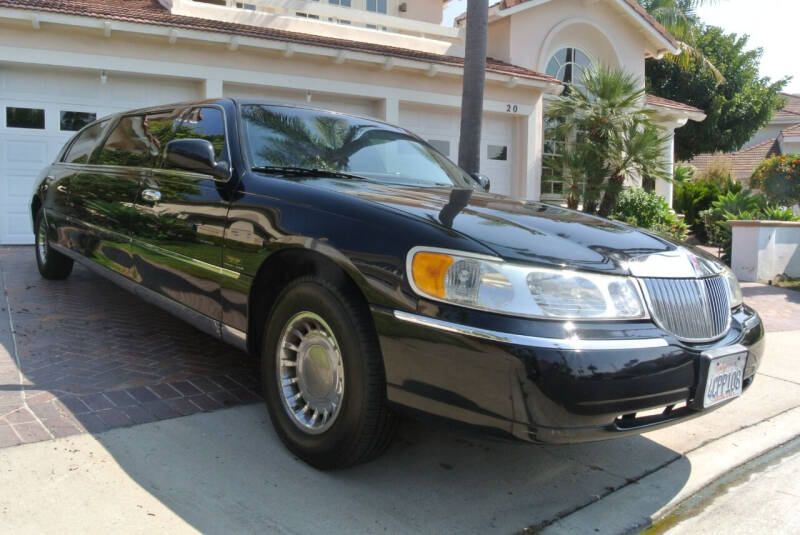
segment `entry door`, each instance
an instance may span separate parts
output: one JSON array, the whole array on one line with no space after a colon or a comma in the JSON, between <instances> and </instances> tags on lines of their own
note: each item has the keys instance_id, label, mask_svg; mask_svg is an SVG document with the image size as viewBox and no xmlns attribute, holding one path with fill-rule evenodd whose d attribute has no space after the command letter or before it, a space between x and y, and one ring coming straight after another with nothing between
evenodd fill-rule
<instances>
[{"instance_id":1,"label":"entry door","mask_svg":"<svg viewBox=\"0 0 800 535\"><path fill-rule=\"evenodd\" d=\"M221 289L222 243L228 208L227 182L208 175L163 167L152 171L144 180L136 202L137 222L133 230L132 252L137 277L142 284L210 318L221 320ZM230 161L226 145L224 115L220 108L210 106L193 108L184 116L176 130L175 138L193 138L206 139L215 146L217 161Z\"/></svg>"}]
</instances>

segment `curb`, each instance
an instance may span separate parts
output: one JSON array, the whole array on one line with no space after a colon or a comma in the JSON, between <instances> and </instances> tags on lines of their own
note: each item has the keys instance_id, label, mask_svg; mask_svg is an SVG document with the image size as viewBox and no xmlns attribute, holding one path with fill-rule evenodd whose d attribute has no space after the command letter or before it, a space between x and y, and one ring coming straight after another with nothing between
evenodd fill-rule
<instances>
[{"instance_id":1,"label":"curb","mask_svg":"<svg viewBox=\"0 0 800 535\"><path fill-rule=\"evenodd\" d=\"M543 534L615 534L636 532L649 527L675 510L680 504L711 483L740 466L800 436L800 407L795 407L757 423L708 442L688 452L656 471L560 519L542 530ZM685 482L680 490L664 505L661 489L670 487L683 479ZM690 478L685 479L685 473L676 463L687 460L691 464ZM642 511L656 511L650 515L638 513Z\"/></svg>"}]
</instances>

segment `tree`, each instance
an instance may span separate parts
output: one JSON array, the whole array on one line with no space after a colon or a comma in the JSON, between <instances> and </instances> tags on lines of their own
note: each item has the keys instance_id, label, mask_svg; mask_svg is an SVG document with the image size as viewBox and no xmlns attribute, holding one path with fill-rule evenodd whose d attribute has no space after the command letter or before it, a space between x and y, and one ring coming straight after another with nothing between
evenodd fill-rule
<instances>
[{"instance_id":1,"label":"tree","mask_svg":"<svg viewBox=\"0 0 800 535\"><path fill-rule=\"evenodd\" d=\"M567 141L560 144L555 155L546 162L549 168L561 168L568 182L584 182L583 212L609 216L627 179L645 178L671 180L663 160L663 151L667 134L650 119L651 112L640 106L645 94L635 77L630 74L601 65L594 65L586 69L579 84L570 84L564 92L552 102L547 111L547 118L557 124L556 135Z\"/></svg>"},{"instance_id":2,"label":"tree","mask_svg":"<svg viewBox=\"0 0 800 535\"><path fill-rule=\"evenodd\" d=\"M783 104L779 94L789 79L773 82L768 78L759 76L759 63L762 52L760 48L747 50L748 37L725 33L721 28L701 25L697 38L697 47L718 69L724 78L721 83L697 58L689 57L686 67L679 58L669 57L660 60L650 59L646 60L646 82L648 91L656 95L692 105L701 109L708 115L703 122L690 122L685 126L675 131L675 148L678 159L687 160L697 154L712 152L731 152L737 150L770 120L775 111Z\"/></svg>"},{"instance_id":3,"label":"tree","mask_svg":"<svg viewBox=\"0 0 800 535\"><path fill-rule=\"evenodd\" d=\"M668 58L675 60L684 68L688 68L692 57L705 70L712 74L719 83L725 80L723 75L698 47L698 37L701 27L700 20L695 12L698 7L715 2L715 0L638 0L641 5L679 41L681 50L678 56L667 55Z\"/></svg>"},{"instance_id":4,"label":"tree","mask_svg":"<svg viewBox=\"0 0 800 535\"><path fill-rule=\"evenodd\" d=\"M467 21L462 99L462 105L458 163L460 167L470 173L477 173L480 169L480 147L486 64L488 25L488 12L486 0L468 0L467 7Z\"/></svg>"}]
</instances>

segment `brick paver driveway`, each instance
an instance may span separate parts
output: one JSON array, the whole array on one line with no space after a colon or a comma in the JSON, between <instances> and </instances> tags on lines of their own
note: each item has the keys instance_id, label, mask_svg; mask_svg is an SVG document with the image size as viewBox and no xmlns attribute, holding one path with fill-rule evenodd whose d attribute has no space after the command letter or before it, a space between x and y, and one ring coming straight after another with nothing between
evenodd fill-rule
<instances>
[{"instance_id":1,"label":"brick paver driveway","mask_svg":"<svg viewBox=\"0 0 800 535\"><path fill-rule=\"evenodd\" d=\"M253 359L200 332L77 265L71 277L64 281L47 281L38 276L32 247L0 247L0 282L6 296L0 295L0 447L42 440L86 431L93 432L258 401L258 365ZM768 332L796 329L796 318L800 317L800 293L762 285L744 284L745 300L762 313Z\"/></svg>"},{"instance_id":2,"label":"brick paver driveway","mask_svg":"<svg viewBox=\"0 0 800 535\"><path fill-rule=\"evenodd\" d=\"M86 431L97 432L117 427L170 418L259 400L257 363L246 355L202 333L77 265L66 281L48 281L41 278L37 271L32 247L1 247L0 252L0 284L6 295L0 295L0 447L48 439Z\"/></svg>"}]
</instances>

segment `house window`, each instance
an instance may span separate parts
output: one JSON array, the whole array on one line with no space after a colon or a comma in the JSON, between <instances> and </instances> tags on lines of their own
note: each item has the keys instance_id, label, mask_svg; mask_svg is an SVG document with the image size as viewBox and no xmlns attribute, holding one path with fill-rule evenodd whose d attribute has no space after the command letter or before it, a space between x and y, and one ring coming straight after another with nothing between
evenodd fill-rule
<instances>
[{"instance_id":1,"label":"house window","mask_svg":"<svg viewBox=\"0 0 800 535\"><path fill-rule=\"evenodd\" d=\"M491 145L491 144L487 146L487 158L490 160L503 161L507 161L508 151L508 147L504 145Z\"/></svg>"},{"instance_id":2,"label":"house window","mask_svg":"<svg viewBox=\"0 0 800 535\"><path fill-rule=\"evenodd\" d=\"M45 129L45 113L44 109L13 107L6 107L6 126L10 128L41 129Z\"/></svg>"},{"instance_id":3,"label":"house window","mask_svg":"<svg viewBox=\"0 0 800 535\"><path fill-rule=\"evenodd\" d=\"M329 0L330 5L331 4L338 5L345 7L351 7L351 0Z\"/></svg>"},{"instance_id":4,"label":"house window","mask_svg":"<svg viewBox=\"0 0 800 535\"><path fill-rule=\"evenodd\" d=\"M310 19L318 20L320 19L319 15L315 15L303 12L297 12L294 14L298 17L300 17ZM319 2L319 0L313 0L311 1Z\"/></svg>"},{"instance_id":5,"label":"house window","mask_svg":"<svg viewBox=\"0 0 800 535\"><path fill-rule=\"evenodd\" d=\"M592 63L587 54L576 48L567 47L561 49L552 56L547 65L546 70L547 74L556 78L566 84L580 84L582 80L584 69Z\"/></svg>"},{"instance_id":6,"label":"house window","mask_svg":"<svg viewBox=\"0 0 800 535\"><path fill-rule=\"evenodd\" d=\"M68 111L60 111L60 131L77 131L82 129L83 127L96 120L97 114L95 113Z\"/></svg>"},{"instance_id":7,"label":"house window","mask_svg":"<svg viewBox=\"0 0 800 535\"><path fill-rule=\"evenodd\" d=\"M255 11L256 10L256 6L252 4L237 2L235 7L242 9Z\"/></svg>"},{"instance_id":8,"label":"house window","mask_svg":"<svg viewBox=\"0 0 800 535\"><path fill-rule=\"evenodd\" d=\"M387 12L387 4L386 0L367 0L366 4L368 12L369 11L386 14Z\"/></svg>"},{"instance_id":9,"label":"house window","mask_svg":"<svg viewBox=\"0 0 800 535\"><path fill-rule=\"evenodd\" d=\"M438 140L432 139L427 142L445 156L450 157L450 142L445 140Z\"/></svg>"}]
</instances>

